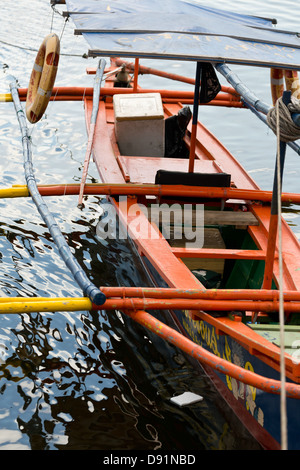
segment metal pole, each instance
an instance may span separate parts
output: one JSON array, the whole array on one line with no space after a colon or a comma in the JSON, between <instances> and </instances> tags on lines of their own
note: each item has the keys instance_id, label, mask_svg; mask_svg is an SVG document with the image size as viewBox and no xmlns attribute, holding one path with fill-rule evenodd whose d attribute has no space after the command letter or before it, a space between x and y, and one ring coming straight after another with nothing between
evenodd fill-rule
<instances>
[{"instance_id":1,"label":"metal pole","mask_svg":"<svg viewBox=\"0 0 300 470\"><path fill-rule=\"evenodd\" d=\"M198 120L199 101L200 91L201 74L202 70L200 62L197 62L196 74L195 83L194 97L193 112L192 125L191 142L190 146L189 167L189 172L193 172L194 170L195 149L196 143L197 126Z\"/></svg>"}]
</instances>

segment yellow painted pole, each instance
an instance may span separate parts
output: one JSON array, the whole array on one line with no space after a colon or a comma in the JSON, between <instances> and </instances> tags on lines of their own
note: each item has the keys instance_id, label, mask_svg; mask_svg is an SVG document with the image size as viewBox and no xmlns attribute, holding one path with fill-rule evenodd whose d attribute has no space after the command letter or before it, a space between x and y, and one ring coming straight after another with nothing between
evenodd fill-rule
<instances>
[{"instance_id":1,"label":"yellow painted pole","mask_svg":"<svg viewBox=\"0 0 300 470\"><path fill-rule=\"evenodd\" d=\"M0 298L0 314L17 314L21 313L44 312L83 311L90 311L92 308L92 302L87 297L75 298L57 298L53 299L45 298L29 298L16 297L12 298Z\"/></svg>"},{"instance_id":2,"label":"yellow painted pole","mask_svg":"<svg viewBox=\"0 0 300 470\"><path fill-rule=\"evenodd\" d=\"M23 197L27 197L29 196L29 192L27 186L25 185L17 185L10 188L8 188L0 189L0 198L8 198Z\"/></svg>"},{"instance_id":3,"label":"yellow painted pole","mask_svg":"<svg viewBox=\"0 0 300 470\"><path fill-rule=\"evenodd\" d=\"M18 296L20 297L0 297L0 306L2 304L1 303L18 302L52 302L57 301L61 302L78 301L82 301L88 299L85 297L53 297L55 298L49 297L22 297Z\"/></svg>"},{"instance_id":4,"label":"yellow painted pole","mask_svg":"<svg viewBox=\"0 0 300 470\"><path fill-rule=\"evenodd\" d=\"M11 102L13 101L12 96L10 93L0 93L0 102Z\"/></svg>"}]
</instances>

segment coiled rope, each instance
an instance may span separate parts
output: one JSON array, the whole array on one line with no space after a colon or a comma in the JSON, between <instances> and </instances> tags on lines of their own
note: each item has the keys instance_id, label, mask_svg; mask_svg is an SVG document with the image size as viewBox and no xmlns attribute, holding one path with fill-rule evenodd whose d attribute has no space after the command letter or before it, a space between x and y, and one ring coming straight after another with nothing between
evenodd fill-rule
<instances>
[{"instance_id":1,"label":"coiled rope","mask_svg":"<svg viewBox=\"0 0 300 470\"><path fill-rule=\"evenodd\" d=\"M292 113L300 113L300 100L299 100L292 96L291 101L287 106L283 102L282 97L279 98L276 103L276 106L270 109L267 115L267 123L276 136L278 131L277 120L277 113L279 114L280 126L280 140L283 142L292 142L300 139L300 127L295 124L292 118Z\"/></svg>"}]
</instances>

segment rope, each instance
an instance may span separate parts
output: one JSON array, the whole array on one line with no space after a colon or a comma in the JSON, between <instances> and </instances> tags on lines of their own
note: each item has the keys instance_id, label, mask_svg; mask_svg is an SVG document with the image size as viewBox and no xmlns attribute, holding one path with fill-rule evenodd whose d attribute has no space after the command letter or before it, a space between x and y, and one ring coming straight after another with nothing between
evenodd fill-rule
<instances>
[{"instance_id":1,"label":"rope","mask_svg":"<svg viewBox=\"0 0 300 470\"><path fill-rule=\"evenodd\" d=\"M300 139L300 127L295 124L292 118L291 113L300 113L300 100L299 100L292 96L290 104L286 106L283 102L282 97L277 100L275 107L271 108L267 115L267 121L269 126L277 136L277 132L281 132L279 135L281 142L291 142ZM279 114L280 124L280 131L277 126L277 114Z\"/></svg>"},{"instance_id":2,"label":"rope","mask_svg":"<svg viewBox=\"0 0 300 470\"><path fill-rule=\"evenodd\" d=\"M281 181L280 154L281 128L282 124L280 112L280 104L287 108L282 101L282 99L278 99L275 106L276 114L276 124L277 146L277 193L278 215L278 243L279 265L279 311L280 333L280 379L281 383L280 406L281 414L280 412L281 420L281 450L287 450L287 420L286 399L285 376L285 359L284 336L284 318L283 295L283 273L282 250L282 228L281 213L282 209L281 204Z\"/></svg>"}]
</instances>

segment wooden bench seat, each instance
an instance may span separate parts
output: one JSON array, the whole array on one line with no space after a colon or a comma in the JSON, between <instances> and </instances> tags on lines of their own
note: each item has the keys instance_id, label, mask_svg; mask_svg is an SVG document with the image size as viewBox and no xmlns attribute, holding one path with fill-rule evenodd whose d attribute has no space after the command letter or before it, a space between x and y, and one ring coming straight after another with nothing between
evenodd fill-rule
<instances>
[{"instance_id":1,"label":"wooden bench seat","mask_svg":"<svg viewBox=\"0 0 300 470\"><path fill-rule=\"evenodd\" d=\"M127 181L133 183L143 183L154 184L157 171L162 170L188 172L188 159L170 158L127 156L120 155L118 158L118 162L124 175L127 175ZM222 170L216 162L212 161L205 161L195 160L195 172L204 173L222 173Z\"/></svg>"}]
</instances>

